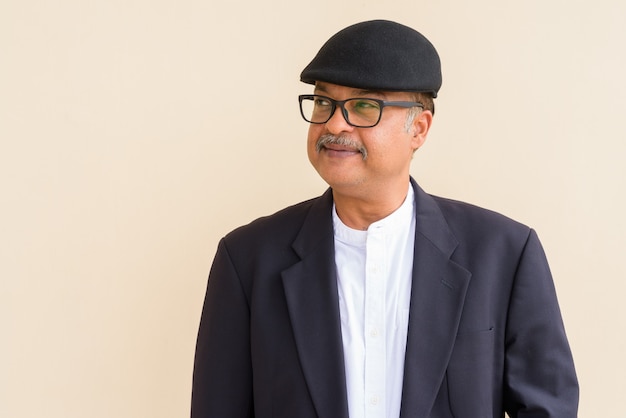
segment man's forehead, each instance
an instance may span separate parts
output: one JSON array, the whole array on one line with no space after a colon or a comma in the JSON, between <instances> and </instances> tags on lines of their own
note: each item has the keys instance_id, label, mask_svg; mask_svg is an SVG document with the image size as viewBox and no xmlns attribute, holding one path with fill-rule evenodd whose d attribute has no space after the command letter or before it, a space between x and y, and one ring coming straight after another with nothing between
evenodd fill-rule
<instances>
[{"instance_id":1,"label":"man's forehead","mask_svg":"<svg viewBox=\"0 0 626 418\"><path fill-rule=\"evenodd\" d=\"M315 84L314 92L319 93L331 94L340 92L351 97L362 97L366 96L383 97L383 98L394 95L403 95L411 93L406 93L394 91L388 91L369 89L364 89L318 81Z\"/></svg>"},{"instance_id":2,"label":"man's forehead","mask_svg":"<svg viewBox=\"0 0 626 418\"><path fill-rule=\"evenodd\" d=\"M336 90L341 90L348 91L354 93L373 93L377 91L367 89L363 89L346 86L330 83L318 81L315 84L315 91L330 92Z\"/></svg>"}]
</instances>

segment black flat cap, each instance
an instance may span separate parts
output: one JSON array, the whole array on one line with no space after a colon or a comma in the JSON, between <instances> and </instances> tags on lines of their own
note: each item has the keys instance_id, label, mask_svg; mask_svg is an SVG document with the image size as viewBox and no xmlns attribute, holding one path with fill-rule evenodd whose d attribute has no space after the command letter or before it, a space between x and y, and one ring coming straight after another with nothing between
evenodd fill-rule
<instances>
[{"instance_id":1,"label":"black flat cap","mask_svg":"<svg viewBox=\"0 0 626 418\"><path fill-rule=\"evenodd\" d=\"M374 20L355 24L340 31L326 42L315 57L301 73L301 81L310 84L320 81L350 87L375 90L417 92L427 92L436 97L442 82L440 59L434 47L422 34L411 28L395 22L383 20Z\"/></svg>"}]
</instances>

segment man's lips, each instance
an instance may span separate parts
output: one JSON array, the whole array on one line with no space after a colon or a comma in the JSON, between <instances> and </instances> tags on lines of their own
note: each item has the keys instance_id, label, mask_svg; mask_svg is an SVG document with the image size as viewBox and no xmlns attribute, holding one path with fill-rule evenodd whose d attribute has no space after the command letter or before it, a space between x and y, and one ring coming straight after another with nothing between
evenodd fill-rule
<instances>
[{"instance_id":1,"label":"man's lips","mask_svg":"<svg viewBox=\"0 0 626 418\"><path fill-rule=\"evenodd\" d=\"M367 150L356 142L345 136L337 136L329 134L325 134L319 138L316 144L316 149L319 153L323 151L326 155L333 157L349 157L357 155L360 155L364 161L367 157Z\"/></svg>"},{"instance_id":2,"label":"man's lips","mask_svg":"<svg viewBox=\"0 0 626 418\"><path fill-rule=\"evenodd\" d=\"M333 144L328 144L321 147L329 156L336 157L347 157L355 155L360 155L360 150L350 147L341 146Z\"/></svg>"},{"instance_id":3,"label":"man's lips","mask_svg":"<svg viewBox=\"0 0 626 418\"><path fill-rule=\"evenodd\" d=\"M328 150L336 151L341 152L353 152L357 153L361 151L353 147L334 144L326 144L322 147Z\"/></svg>"}]
</instances>

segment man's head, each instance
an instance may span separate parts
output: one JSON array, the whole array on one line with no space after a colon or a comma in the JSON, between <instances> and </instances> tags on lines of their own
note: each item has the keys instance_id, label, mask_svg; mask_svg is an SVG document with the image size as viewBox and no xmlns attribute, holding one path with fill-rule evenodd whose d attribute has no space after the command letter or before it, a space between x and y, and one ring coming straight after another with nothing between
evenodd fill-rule
<instances>
[{"instance_id":1,"label":"man's head","mask_svg":"<svg viewBox=\"0 0 626 418\"><path fill-rule=\"evenodd\" d=\"M343 29L328 40L301 74L301 81L315 85L314 95L304 95L300 97L302 116L310 122L308 151L311 162L322 177L337 191L351 193L360 189L362 194L391 187L406 187L413 152L423 144L432 121L434 109L432 99L437 96L441 83L440 60L434 47L424 36L409 27L390 21L376 20L356 24Z\"/></svg>"}]
</instances>

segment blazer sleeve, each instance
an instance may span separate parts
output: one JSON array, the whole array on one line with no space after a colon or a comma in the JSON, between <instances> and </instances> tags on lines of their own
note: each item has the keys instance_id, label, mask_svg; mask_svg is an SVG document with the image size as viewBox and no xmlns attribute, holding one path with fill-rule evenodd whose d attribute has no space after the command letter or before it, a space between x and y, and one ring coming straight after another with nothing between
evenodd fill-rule
<instances>
[{"instance_id":1,"label":"blazer sleeve","mask_svg":"<svg viewBox=\"0 0 626 418\"><path fill-rule=\"evenodd\" d=\"M506 411L512 418L533 417L546 417L572 418L577 416L579 389L571 352L567 340L552 278L545 255L536 233L531 230L519 262L512 291L506 330L505 377L504 398Z\"/></svg>"},{"instance_id":2,"label":"blazer sleeve","mask_svg":"<svg viewBox=\"0 0 626 418\"><path fill-rule=\"evenodd\" d=\"M223 239L219 244L209 276L207 289L202 312L197 340L194 365L192 391L191 418L212 418L216 417L245 418L253 417L252 378L250 348L250 312L248 300Z\"/></svg>"}]
</instances>

